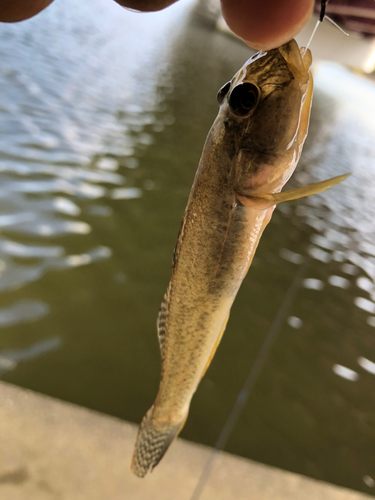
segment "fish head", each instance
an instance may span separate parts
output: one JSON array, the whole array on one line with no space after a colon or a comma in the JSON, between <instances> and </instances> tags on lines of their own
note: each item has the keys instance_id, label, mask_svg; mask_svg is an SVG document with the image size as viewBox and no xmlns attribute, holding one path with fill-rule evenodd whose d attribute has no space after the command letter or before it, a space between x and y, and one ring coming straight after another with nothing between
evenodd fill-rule
<instances>
[{"instance_id":1,"label":"fish head","mask_svg":"<svg viewBox=\"0 0 375 500\"><path fill-rule=\"evenodd\" d=\"M290 150L297 141L303 143L307 133L312 93L307 91L312 80L309 69L312 61L310 50L306 49L304 56L294 39L280 47L266 52L259 52L250 58L235 76L218 92L218 100L225 117L224 121L228 132L232 131L239 149L256 151L261 153L275 155Z\"/></svg>"}]
</instances>

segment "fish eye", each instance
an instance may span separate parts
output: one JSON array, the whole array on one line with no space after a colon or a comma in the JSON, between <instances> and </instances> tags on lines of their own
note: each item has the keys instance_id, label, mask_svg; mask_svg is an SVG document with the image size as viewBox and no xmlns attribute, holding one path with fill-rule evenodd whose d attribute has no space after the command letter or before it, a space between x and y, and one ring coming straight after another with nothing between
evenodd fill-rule
<instances>
[{"instance_id":1,"label":"fish eye","mask_svg":"<svg viewBox=\"0 0 375 500\"><path fill-rule=\"evenodd\" d=\"M223 102L224 98L228 92L230 87L231 82L228 82L218 91L217 96L217 100L220 105Z\"/></svg>"},{"instance_id":2,"label":"fish eye","mask_svg":"<svg viewBox=\"0 0 375 500\"><path fill-rule=\"evenodd\" d=\"M235 115L240 116L244 116L248 114L257 105L259 94L259 90L257 86L251 83L246 82L238 85L233 89L229 97L229 105L230 109Z\"/></svg>"}]
</instances>

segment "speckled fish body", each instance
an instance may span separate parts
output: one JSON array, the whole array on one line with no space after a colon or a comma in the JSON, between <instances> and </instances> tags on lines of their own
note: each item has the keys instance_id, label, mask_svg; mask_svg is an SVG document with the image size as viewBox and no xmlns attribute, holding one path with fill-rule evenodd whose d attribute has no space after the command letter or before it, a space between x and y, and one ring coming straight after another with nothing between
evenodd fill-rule
<instances>
[{"instance_id":1,"label":"speckled fish body","mask_svg":"<svg viewBox=\"0 0 375 500\"><path fill-rule=\"evenodd\" d=\"M186 420L191 399L212 358L225 327L233 301L248 270L263 231L270 219L276 203L290 198L279 192L296 167L308 129L313 84L310 72L311 55L308 50L302 58L297 43L293 40L277 49L256 54L241 69L218 93L220 110L207 138L183 219L174 254L171 279L161 307L157 324L162 357L160 388L154 404L142 421L138 435L132 465L133 472L141 478L158 463ZM292 199L300 197L295 189L295 195Z\"/></svg>"}]
</instances>

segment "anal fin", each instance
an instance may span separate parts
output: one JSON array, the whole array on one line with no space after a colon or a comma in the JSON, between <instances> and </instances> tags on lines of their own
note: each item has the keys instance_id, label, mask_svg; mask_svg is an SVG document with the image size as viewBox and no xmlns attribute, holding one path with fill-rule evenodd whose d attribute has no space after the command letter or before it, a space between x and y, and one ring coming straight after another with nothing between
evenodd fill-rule
<instances>
[{"instance_id":1,"label":"anal fin","mask_svg":"<svg viewBox=\"0 0 375 500\"><path fill-rule=\"evenodd\" d=\"M222 337L224 332L229 318L229 313L224 322L221 330L218 336L212 351L204 369L202 372L200 380L203 378L208 368L211 363L215 353L217 349Z\"/></svg>"}]
</instances>

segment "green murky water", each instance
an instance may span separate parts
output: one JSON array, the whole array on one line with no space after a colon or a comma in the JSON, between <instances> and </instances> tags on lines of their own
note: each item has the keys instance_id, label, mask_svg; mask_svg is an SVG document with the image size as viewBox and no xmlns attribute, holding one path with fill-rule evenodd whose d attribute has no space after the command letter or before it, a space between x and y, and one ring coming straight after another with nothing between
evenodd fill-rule
<instances>
[{"instance_id":1,"label":"green murky water","mask_svg":"<svg viewBox=\"0 0 375 500\"><path fill-rule=\"evenodd\" d=\"M38 17L18 25L0 25L0 334L0 372L4 380L138 423L154 399L158 386L160 358L155 325L159 306L168 283L173 247L206 134L217 112L216 92L250 56L250 51L236 41L210 29L181 4L155 15L136 15L104 0L77 3L70 0L56 2ZM301 256L309 259L305 276L259 380L227 447L228 451L334 483L373 493L375 474L375 245L374 84L337 66L325 63L315 67L316 88L311 130L300 166L290 184L296 186L352 170L352 178L328 193L278 207L264 235L253 264L235 302L225 336L210 369L195 395L183 438L213 445L300 264Z\"/></svg>"}]
</instances>

